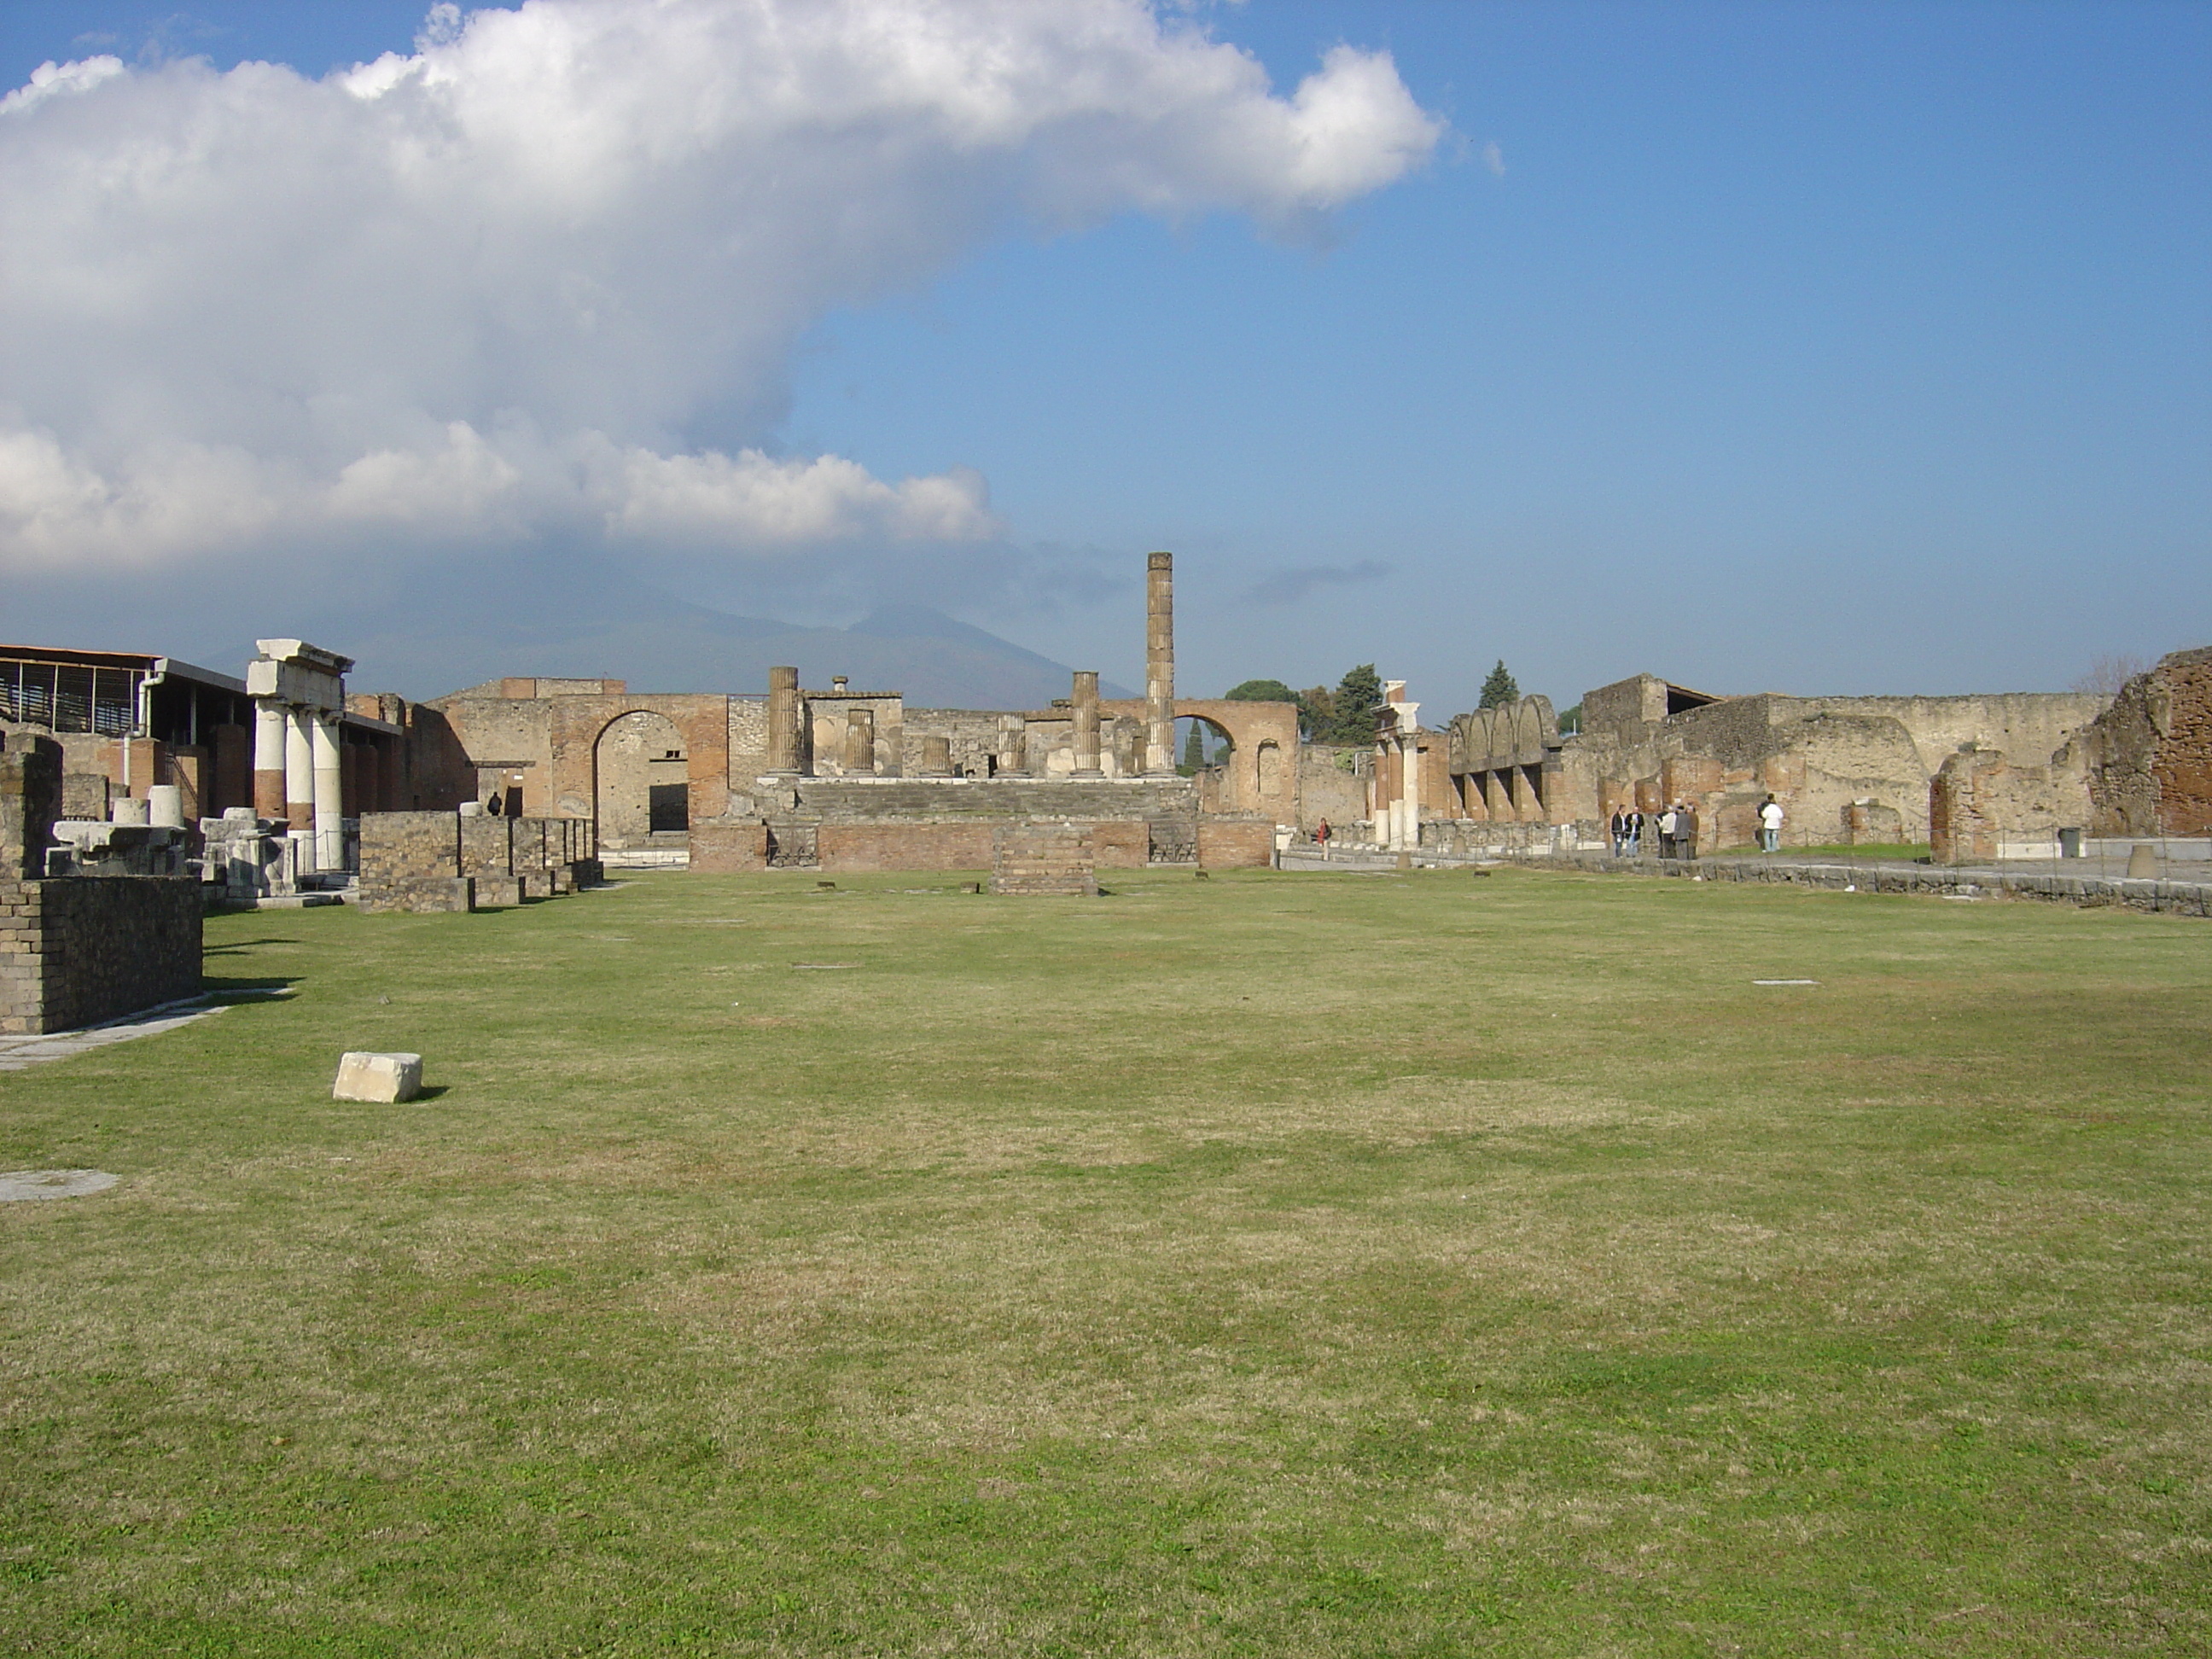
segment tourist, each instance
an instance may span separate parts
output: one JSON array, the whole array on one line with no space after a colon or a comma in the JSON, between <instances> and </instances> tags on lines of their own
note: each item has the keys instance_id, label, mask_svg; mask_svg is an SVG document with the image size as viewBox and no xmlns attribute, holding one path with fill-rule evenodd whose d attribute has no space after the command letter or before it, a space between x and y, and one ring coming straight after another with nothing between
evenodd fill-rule
<instances>
[{"instance_id":1,"label":"tourist","mask_svg":"<svg viewBox=\"0 0 2212 1659\"><path fill-rule=\"evenodd\" d=\"M1625 813L1626 857L1633 858L1640 856L1642 838L1645 826L1645 816L1641 811L1632 807Z\"/></svg>"},{"instance_id":2,"label":"tourist","mask_svg":"<svg viewBox=\"0 0 2212 1659\"><path fill-rule=\"evenodd\" d=\"M1314 833L1314 838L1326 859L1332 834L1331 827L1326 818L1322 818L1317 824Z\"/></svg>"},{"instance_id":3,"label":"tourist","mask_svg":"<svg viewBox=\"0 0 2212 1659\"><path fill-rule=\"evenodd\" d=\"M1658 855L1662 860L1672 860L1677 856L1676 842L1678 815L1675 806L1670 803L1660 815L1657 826L1659 844Z\"/></svg>"},{"instance_id":4,"label":"tourist","mask_svg":"<svg viewBox=\"0 0 2212 1659\"><path fill-rule=\"evenodd\" d=\"M1778 851L1780 833L1784 816L1784 810L1772 794L1768 794L1758 810L1762 851L1770 854Z\"/></svg>"},{"instance_id":5,"label":"tourist","mask_svg":"<svg viewBox=\"0 0 2212 1659\"><path fill-rule=\"evenodd\" d=\"M1694 804L1686 801L1679 807L1677 817L1677 857L1694 861L1698 855L1698 817Z\"/></svg>"},{"instance_id":6,"label":"tourist","mask_svg":"<svg viewBox=\"0 0 2212 1659\"><path fill-rule=\"evenodd\" d=\"M1626 812L1617 804L1607 823L1613 856L1617 859L1626 856L1627 836Z\"/></svg>"}]
</instances>

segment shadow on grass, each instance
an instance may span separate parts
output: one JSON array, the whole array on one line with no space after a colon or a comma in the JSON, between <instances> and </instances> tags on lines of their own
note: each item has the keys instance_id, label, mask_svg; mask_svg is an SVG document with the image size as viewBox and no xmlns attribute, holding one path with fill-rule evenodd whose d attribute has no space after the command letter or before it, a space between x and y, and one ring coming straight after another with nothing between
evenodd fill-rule
<instances>
[{"instance_id":1,"label":"shadow on grass","mask_svg":"<svg viewBox=\"0 0 2212 1659\"><path fill-rule=\"evenodd\" d=\"M211 1000L245 1003L286 999L292 994L298 980L289 976L234 977L203 973L200 993Z\"/></svg>"}]
</instances>

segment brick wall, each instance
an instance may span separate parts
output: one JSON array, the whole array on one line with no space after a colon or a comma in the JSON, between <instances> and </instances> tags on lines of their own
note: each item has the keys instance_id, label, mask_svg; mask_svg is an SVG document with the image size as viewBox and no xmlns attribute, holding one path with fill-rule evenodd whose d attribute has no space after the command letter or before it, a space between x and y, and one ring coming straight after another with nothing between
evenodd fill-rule
<instances>
[{"instance_id":1,"label":"brick wall","mask_svg":"<svg viewBox=\"0 0 2212 1659\"><path fill-rule=\"evenodd\" d=\"M992 866L994 825L969 821L938 823L822 824L817 834L817 855L821 869L848 871L934 871L988 868Z\"/></svg>"},{"instance_id":2,"label":"brick wall","mask_svg":"<svg viewBox=\"0 0 2212 1659\"><path fill-rule=\"evenodd\" d=\"M0 1034L24 1035L72 1029L196 994L200 990L203 908L197 881L184 878L64 878L0 883Z\"/></svg>"},{"instance_id":3,"label":"brick wall","mask_svg":"<svg viewBox=\"0 0 2212 1659\"><path fill-rule=\"evenodd\" d=\"M1092 829L1089 824L1025 823L997 825L991 832L993 844L991 890L992 893L1029 896L1097 896Z\"/></svg>"},{"instance_id":4,"label":"brick wall","mask_svg":"<svg viewBox=\"0 0 2212 1659\"><path fill-rule=\"evenodd\" d=\"M1197 841L1198 863L1205 868L1270 867L1273 860L1273 826L1270 821L1202 818L1198 824Z\"/></svg>"},{"instance_id":5,"label":"brick wall","mask_svg":"<svg viewBox=\"0 0 2212 1659\"><path fill-rule=\"evenodd\" d=\"M690 869L696 872L725 873L765 870L768 866L768 834L765 823L727 825L695 825L690 831Z\"/></svg>"},{"instance_id":6,"label":"brick wall","mask_svg":"<svg viewBox=\"0 0 2212 1659\"><path fill-rule=\"evenodd\" d=\"M0 880L43 876L46 849L52 842L52 826L61 813L63 757L60 746L49 739L19 733L0 738Z\"/></svg>"}]
</instances>

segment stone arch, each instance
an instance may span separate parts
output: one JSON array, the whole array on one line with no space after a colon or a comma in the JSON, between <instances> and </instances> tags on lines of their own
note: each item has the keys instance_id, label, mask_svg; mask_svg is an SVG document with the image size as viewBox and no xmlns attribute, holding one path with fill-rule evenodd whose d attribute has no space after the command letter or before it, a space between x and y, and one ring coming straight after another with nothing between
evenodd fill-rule
<instances>
[{"instance_id":1,"label":"stone arch","mask_svg":"<svg viewBox=\"0 0 2212 1659\"><path fill-rule=\"evenodd\" d=\"M593 800L600 845L611 849L650 845L655 836L687 836L691 816L690 746L680 726L665 714L651 709L632 708L614 715L602 726L592 744Z\"/></svg>"}]
</instances>

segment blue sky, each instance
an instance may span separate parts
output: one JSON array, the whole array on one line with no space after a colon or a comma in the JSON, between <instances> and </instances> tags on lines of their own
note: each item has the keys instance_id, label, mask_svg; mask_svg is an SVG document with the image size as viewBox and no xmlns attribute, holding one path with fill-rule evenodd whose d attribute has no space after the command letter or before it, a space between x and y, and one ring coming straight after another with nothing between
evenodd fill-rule
<instances>
[{"instance_id":1,"label":"blue sky","mask_svg":"<svg viewBox=\"0 0 2212 1659\"><path fill-rule=\"evenodd\" d=\"M2204 6L1290 4L1256 1L1197 14L1214 36L1255 53L1285 95L1338 43L1388 51L1415 103L1450 125L1426 166L1285 228L1232 206L1166 220L1126 210L1063 234L1015 222L854 304L830 304L798 338L767 434L702 398L681 422L684 444L849 458L880 480L975 472L987 481L996 557L915 565L866 544L810 559L806 581L741 561L665 556L653 578L701 601L748 613L840 621L878 599L927 600L1054 656L1139 678L1135 573L1148 547L1177 550L1183 684L1199 692L1261 674L1304 685L1371 659L1441 714L1468 705L1494 659L1557 700L1641 668L1715 691L1910 692L2063 689L2102 654L2150 655L2212 640L2212 12ZM45 4L0 12L5 82L88 53L286 61L308 76L411 47L422 6ZM45 573L29 623L74 621L70 580Z\"/></svg>"}]
</instances>

